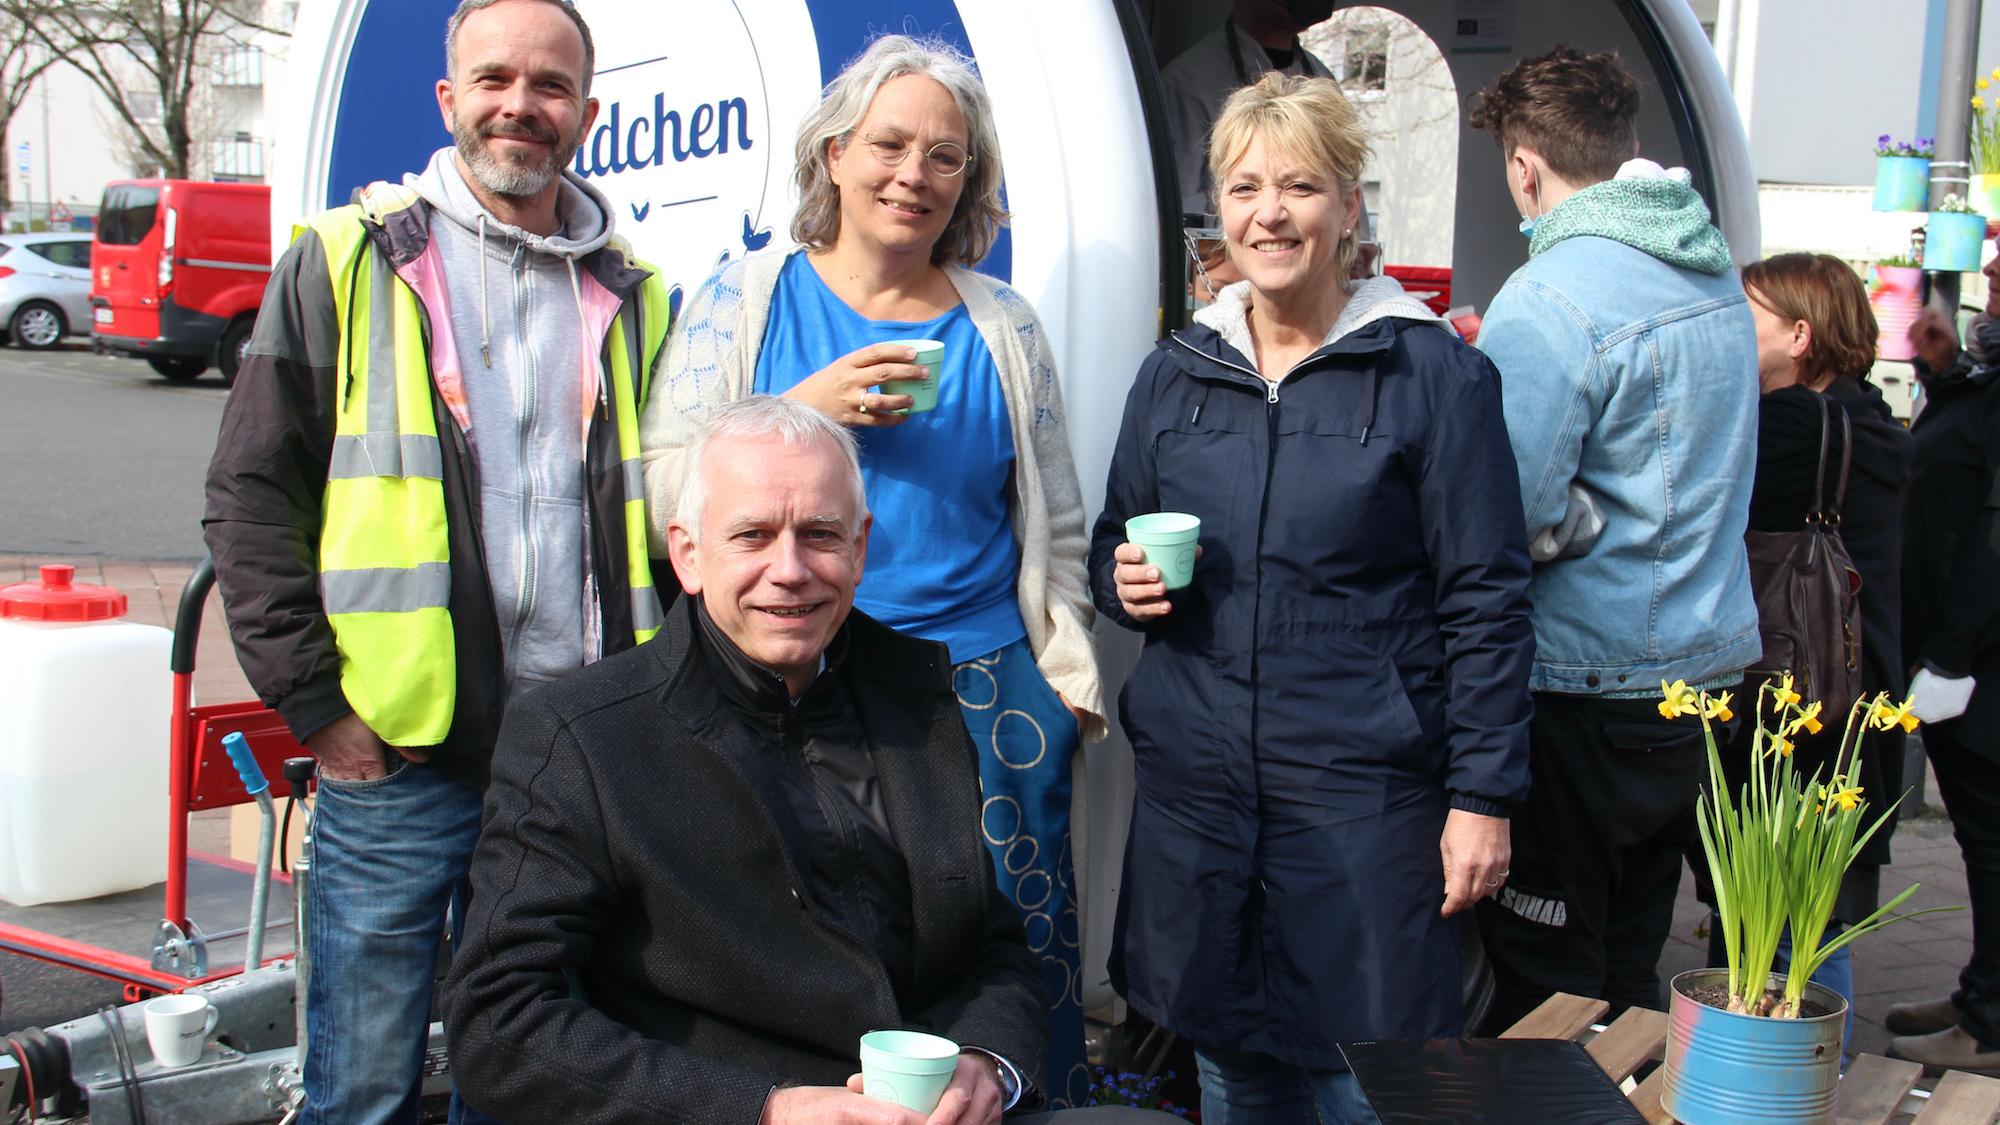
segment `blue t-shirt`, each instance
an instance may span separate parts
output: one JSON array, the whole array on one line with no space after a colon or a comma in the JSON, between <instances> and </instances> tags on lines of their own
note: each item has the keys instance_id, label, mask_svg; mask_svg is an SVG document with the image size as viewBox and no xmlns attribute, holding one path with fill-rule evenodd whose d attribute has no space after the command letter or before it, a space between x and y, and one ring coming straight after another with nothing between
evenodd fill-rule
<instances>
[{"instance_id":1,"label":"blue t-shirt","mask_svg":"<svg viewBox=\"0 0 2000 1125\"><path fill-rule=\"evenodd\" d=\"M788 259L779 276L753 383L757 393L782 394L841 357L869 344L901 339L935 339L944 343L936 410L912 416L897 427L856 427L862 470L874 522L857 606L895 629L946 644L955 663L985 656L1025 637L1015 592L1020 560L1008 505L1015 454L1007 407L992 356L963 304L933 320L918 322L870 320L855 312L825 285L803 252Z\"/></svg>"}]
</instances>

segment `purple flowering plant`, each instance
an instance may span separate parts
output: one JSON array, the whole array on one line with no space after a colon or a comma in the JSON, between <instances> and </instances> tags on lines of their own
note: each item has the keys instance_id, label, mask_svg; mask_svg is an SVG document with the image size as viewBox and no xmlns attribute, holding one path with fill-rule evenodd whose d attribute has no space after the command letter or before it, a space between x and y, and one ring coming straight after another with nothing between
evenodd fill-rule
<instances>
[{"instance_id":1,"label":"purple flowering plant","mask_svg":"<svg viewBox=\"0 0 2000 1125\"><path fill-rule=\"evenodd\" d=\"M1174 1071L1150 1077L1134 1072L1114 1072L1105 1067L1098 1067L1085 1105L1119 1105L1160 1111L1185 1119L1191 1115L1188 1108L1177 1105L1163 1095L1162 1084L1176 1076Z\"/></svg>"},{"instance_id":2,"label":"purple flowering plant","mask_svg":"<svg viewBox=\"0 0 2000 1125\"><path fill-rule=\"evenodd\" d=\"M1933 138L1919 137L1912 141L1897 140L1887 133L1877 137L1876 150L1878 156L1892 157L1915 157L1930 159L1934 157L1935 147Z\"/></svg>"}]
</instances>

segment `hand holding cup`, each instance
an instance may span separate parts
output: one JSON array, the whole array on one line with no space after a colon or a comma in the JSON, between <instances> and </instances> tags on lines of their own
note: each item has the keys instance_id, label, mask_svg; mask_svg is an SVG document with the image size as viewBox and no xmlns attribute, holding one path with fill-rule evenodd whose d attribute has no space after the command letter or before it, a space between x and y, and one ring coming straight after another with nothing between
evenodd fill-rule
<instances>
[{"instance_id":1,"label":"hand holding cup","mask_svg":"<svg viewBox=\"0 0 2000 1125\"><path fill-rule=\"evenodd\" d=\"M808 404L843 425L877 427L901 425L914 401L909 394L891 391L889 384L900 386L928 379L928 369L917 363L917 350L906 341L868 345L847 354L790 389L784 396Z\"/></svg>"},{"instance_id":2,"label":"hand holding cup","mask_svg":"<svg viewBox=\"0 0 2000 1125\"><path fill-rule=\"evenodd\" d=\"M1113 576L1120 602L1128 615L1139 621L1157 620L1172 610L1166 592L1190 585L1196 560L1202 553L1198 543L1201 524L1200 518L1184 513L1163 512L1137 516L1127 521L1128 541L1114 549L1115 567Z\"/></svg>"}]
</instances>

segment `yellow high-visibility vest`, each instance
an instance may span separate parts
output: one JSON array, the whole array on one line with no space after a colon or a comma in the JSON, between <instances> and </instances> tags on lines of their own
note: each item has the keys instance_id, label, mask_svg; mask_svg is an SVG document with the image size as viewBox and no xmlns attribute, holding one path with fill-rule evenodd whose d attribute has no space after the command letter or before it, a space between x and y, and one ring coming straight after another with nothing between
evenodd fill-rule
<instances>
[{"instance_id":1,"label":"yellow high-visibility vest","mask_svg":"<svg viewBox=\"0 0 2000 1125\"><path fill-rule=\"evenodd\" d=\"M410 189L378 183L363 193L363 202L311 216L292 236L316 236L323 244L341 336L336 369L336 429L322 512L319 567L321 597L339 654L342 692L355 713L389 745L419 747L440 744L452 726L458 665L449 606L451 557L442 477L443 455L432 404L432 378L419 298L374 248L367 228L417 200ZM635 644L650 640L663 622L649 561L637 418L669 326L668 290L654 270L610 325L602 383L617 433L628 585Z\"/></svg>"}]
</instances>

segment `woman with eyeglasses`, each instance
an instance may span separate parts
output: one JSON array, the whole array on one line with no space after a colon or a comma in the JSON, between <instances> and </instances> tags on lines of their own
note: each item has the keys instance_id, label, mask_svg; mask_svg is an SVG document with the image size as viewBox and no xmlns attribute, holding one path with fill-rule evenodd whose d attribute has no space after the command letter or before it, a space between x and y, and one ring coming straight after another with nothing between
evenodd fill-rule
<instances>
[{"instance_id":1,"label":"woman with eyeglasses","mask_svg":"<svg viewBox=\"0 0 2000 1125\"><path fill-rule=\"evenodd\" d=\"M1083 561L1087 546L1082 507L1048 338L1029 303L1003 283L971 270L990 250L1006 215L1000 203L1001 162L989 98L963 54L941 42L885 34L834 79L800 127L796 148L795 250L731 262L692 299L675 328L641 428L656 554L684 480L686 448L702 416L723 402L759 392L800 399L855 430L873 523L856 608L904 632L948 645L961 709L980 755L984 831L999 884L1023 914L1027 943L1043 959L1052 1009L1052 1055L1048 1073L1029 1076L1057 1106L1080 1101L1089 1083L1083 1060L1079 920L1068 840L1072 757L1081 740L1105 731ZM934 410L906 413L916 400L883 386L926 378L910 339L942 342Z\"/></svg>"}]
</instances>

